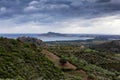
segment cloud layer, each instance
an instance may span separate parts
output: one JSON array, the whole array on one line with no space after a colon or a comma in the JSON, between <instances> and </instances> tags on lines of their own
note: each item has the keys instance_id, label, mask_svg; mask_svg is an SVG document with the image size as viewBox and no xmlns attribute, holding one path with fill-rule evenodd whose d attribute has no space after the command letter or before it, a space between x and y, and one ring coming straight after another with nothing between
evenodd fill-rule
<instances>
[{"instance_id":1,"label":"cloud layer","mask_svg":"<svg viewBox=\"0 0 120 80\"><path fill-rule=\"evenodd\" d=\"M0 13L5 13L9 15L10 18L10 16L19 15L30 14L41 13L45 13L49 14L48 13L57 15L61 15L65 16L67 15L72 17L77 16L81 17L81 15L85 15L83 16L90 15L95 16L99 14L104 15L105 13L109 13L108 14L112 12L119 11L120 9L120 1L118 0L0 0ZM5 17L7 16L4 14L0 14Z\"/></svg>"},{"instance_id":2,"label":"cloud layer","mask_svg":"<svg viewBox=\"0 0 120 80\"><path fill-rule=\"evenodd\" d=\"M119 26L118 22L116 22L116 20L119 21L120 15L119 16L120 6L120 0L0 0L0 32L3 33L18 33L16 32L23 33L38 33L45 32L49 31L62 32L68 33L70 31L73 33L105 33L120 34L119 32L120 29L118 31ZM118 30L117 32L111 30L116 30L114 29ZM88 32L92 30L93 28L93 32ZM109 23L110 23L110 25L106 24ZM104 30L107 29L108 27L108 30Z\"/></svg>"}]
</instances>

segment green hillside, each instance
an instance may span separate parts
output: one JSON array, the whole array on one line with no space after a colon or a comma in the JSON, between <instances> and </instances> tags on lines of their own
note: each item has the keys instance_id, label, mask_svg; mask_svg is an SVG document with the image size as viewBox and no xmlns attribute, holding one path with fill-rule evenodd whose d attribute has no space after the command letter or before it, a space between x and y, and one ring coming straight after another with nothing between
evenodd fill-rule
<instances>
[{"instance_id":1,"label":"green hillside","mask_svg":"<svg viewBox=\"0 0 120 80\"><path fill-rule=\"evenodd\" d=\"M101 44L95 44L90 47L93 49L95 49L99 51L111 53L120 53L120 40L115 40L111 41L105 42Z\"/></svg>"},{"instance_id":2,"label":"green hillside","mask_svg":"<svg viewBox=\"0 0 120 80\"><path fill-rule=\"evenodd\" d=\"M10 39L0 37L0 80L119 80L120 78L120 55L117 53L114 54L110 52L97 50L97 46L96 49L91 49L83 45L78 46L66 45L63 46L59 45L50 45L46 44L40 40L39 40L32 38L29 37L20 39ZM73 66L75 67L73 70ZM63 64L58 64L61 63ZM39 42L39 46L38 44ZM42 42L42 46L41 44Z\"/></svg>"},{"instance_id":3,"label":"green hillside","mask_svg":"<svg viewBox=\"0 0 120 80\"><path fill-rule=\"evenodd\" d=\"M60 57L67 60L73 64L77 66L78 69L76 70L81 70L85 71L88 76L88 80L91 79L89 80L119 80L120 78L118 79L118 78L120 74L120 70L119 72L120 66L120 60L116 59L115 56L108 54L102 53L98 51L89 49L87 48L81 49L80 47L76 46L55 46L51 47L48 47L47 49Z\"/></svg>"},{"instance_id":4,"label":"green hillside","mask_svg":"<svg viewBox=\"0 0 120 80\"><path fill-rule=\"evenodd\" d=\"M38 80L42 79L49 80L55 80L64 79L64 75L62 71L56 67L55 67L53 63L49 60L41 53L41 49L39 48L35 45L31 43L30 45L30 43L26 43L11 39L1 38L0 39L0 80L6 79L23 80L35 80L39 79Z\"/></svg>"}]
</instances>

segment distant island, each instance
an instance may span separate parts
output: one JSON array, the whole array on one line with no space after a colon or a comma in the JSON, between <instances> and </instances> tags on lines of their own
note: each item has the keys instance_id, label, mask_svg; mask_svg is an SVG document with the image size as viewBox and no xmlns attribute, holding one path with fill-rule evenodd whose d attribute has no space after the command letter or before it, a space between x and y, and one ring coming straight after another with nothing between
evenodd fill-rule
<instances>
[{"instance_id":1,"label":"distant island","mask_svg":"<svg viewBox=\"0 0 120 80\"><path fill-rule=\"evenodd\" d=\"M43 36L50 37L58 37L56 36L65 37L74 37L74 35L72 34L66 34L53 32L49 32L47 33L39 34L39 36Z\"/></svg>"}]
</instances>

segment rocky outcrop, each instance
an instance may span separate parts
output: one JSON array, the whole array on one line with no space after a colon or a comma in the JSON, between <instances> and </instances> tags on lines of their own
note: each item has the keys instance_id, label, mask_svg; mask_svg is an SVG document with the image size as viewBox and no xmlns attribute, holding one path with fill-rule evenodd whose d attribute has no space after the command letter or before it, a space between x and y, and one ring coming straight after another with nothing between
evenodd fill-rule
<instances>
[{"instance_id":1,"label":"rocky outcrop","mask_svg":"<svg viewBox=\"0 0 120 80\"><path fill-rule=\"evenodd\" d=\"M23 36L24 37L18 37L17 40L23 42L33 43L34 44L38 46L46 46L46 45L42 40L35 38L31 37L27 37Z\"/></svg>"}]
</instances>

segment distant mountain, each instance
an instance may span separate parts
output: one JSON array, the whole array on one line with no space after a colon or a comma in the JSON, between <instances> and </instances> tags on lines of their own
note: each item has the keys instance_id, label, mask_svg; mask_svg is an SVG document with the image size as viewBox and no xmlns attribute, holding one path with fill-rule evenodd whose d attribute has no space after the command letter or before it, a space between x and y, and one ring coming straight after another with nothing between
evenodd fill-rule
<instances>
[{"instance_id":1,"label":"distant mountain","mask_svg":"<svg viewBox=\"0 0 120 80\"><path fill-rule=\"evenodd\" d=\"M43 36L50 37L72 37L74 35L70 34L65 34L52 32L48 32L48 33L39 34L39 36Z\"/></svg>"}]
</instances>

